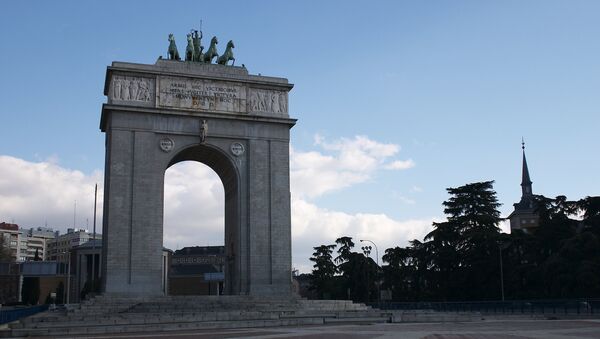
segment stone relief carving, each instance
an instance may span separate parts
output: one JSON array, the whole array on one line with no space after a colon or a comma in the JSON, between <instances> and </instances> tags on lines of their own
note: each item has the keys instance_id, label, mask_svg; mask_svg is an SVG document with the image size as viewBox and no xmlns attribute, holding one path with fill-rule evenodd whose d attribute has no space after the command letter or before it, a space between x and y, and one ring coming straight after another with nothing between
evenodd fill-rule
<instances>
[{"instance_id":1,"label":"stone relief carving","mask_svg":"<svg viewBox=\"0 0 600 339\"><path fill-rule=\"evenodd\" d=\"M112 85L111 96L113 100L128 101L135 101L150 102L154 97L154 79L138 77L128 77L115 75L112 79Z\"/></svg>"},{"instance_id":2,"label":"stone relief carving","mask_svg":"<svg viewBox=\"0 0 600 339\"><path fill-rule=\"evenodd\" d=\"M266 90L256 89L251 89L250 96L248 111L260 112L288 113L287 102L287 93L283 91Z\"/></svg>"},{"instance_id":3,"label":"stone relief carving","mask_svg":"<svg viewBox=\"0 0 600 339\"><path fill-rule=\"evenodd\" d=\"M230 145L230 149L233 155L234 154L236 156L241 156L245 151L244 145L238 142L235 142Z\"/></svg>"}]
</instances>

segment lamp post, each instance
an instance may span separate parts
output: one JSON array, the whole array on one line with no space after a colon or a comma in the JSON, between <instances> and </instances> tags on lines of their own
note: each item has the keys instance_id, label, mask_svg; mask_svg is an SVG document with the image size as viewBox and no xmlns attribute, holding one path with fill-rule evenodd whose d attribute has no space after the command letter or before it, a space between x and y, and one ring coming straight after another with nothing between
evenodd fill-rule
<instances>
[{"instance_id":1,"label":"lamp post","mask_svg":"<svg viewBox=\"0 0 600 339\"><path fill-rule=\"evenodd\" d=\"M500 243L498 247L499 247L499 252L500 272L500 277L501 289L501 293L502 301L504 302L505 300L503 276L503 267L502 248L502 243Z\"/></svg>"},{"instance_id":2,"label":"lamp post","mask_svg":"<svg viewBox=\"0 0 600 339\"><path fill-rule=\"evenodd\" d=\"M379 263L378 258L379 260L378 248L376 244L372 241L367 239L361 239L360 242L368 242L372 244L375 248L376 252L376 256L377 272L378 273L379 273ZM377 294L378 292L377 298L377 302L380 303L380 291L379 274L378 274L377 279Z\"/></svg>"},{"instance_id":3,"label":"lamp post","mask_svg":"<svg viewBox=\"0 0 600 339\"><path fill-rule=\"evenodd\" d=\"M369 262L367 258L366 264L367 262L366 273L366 281L367 279L366 285L366 289L367 295L366 302L370 302L370 290L369 285L370 287L369 281L370 283L369 274L369 269L368 264ZM368 245L369 246L362 246L361 248L362 250L364 255L368 258L370 257L371 249L372 251L372 246Z\"/></svg>"}]
</instances>

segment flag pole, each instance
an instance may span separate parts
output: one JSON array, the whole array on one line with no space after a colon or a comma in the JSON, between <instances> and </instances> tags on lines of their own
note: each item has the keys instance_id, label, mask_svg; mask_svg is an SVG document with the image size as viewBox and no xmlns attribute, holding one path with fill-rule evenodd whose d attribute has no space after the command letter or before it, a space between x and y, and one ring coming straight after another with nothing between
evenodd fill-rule
<instances>
[{"instance_id":1,"label":"flag pole","mask_svg":"<svg viewBox=\"0 0 600 339\"><path fill-rule=\"evenodd\" d=\"M95 259L96 255L95 251L96 247L96 219L97 199L97 183L95 184L94 203L93 224L93 228L92 249L93 249L92 254L92 272L91 277L92 275L91 288L95 294L96 290L96 286L95 267Z\"/></svg>"}]
</instances>

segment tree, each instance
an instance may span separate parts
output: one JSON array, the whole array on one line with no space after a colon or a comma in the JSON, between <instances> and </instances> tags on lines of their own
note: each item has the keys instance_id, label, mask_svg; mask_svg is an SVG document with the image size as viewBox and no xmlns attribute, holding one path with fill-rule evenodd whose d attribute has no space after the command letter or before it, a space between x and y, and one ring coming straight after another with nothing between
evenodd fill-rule
<instances>
[{"instance_id":1,"label":"tree","mask_svg":"<svg viewBox=\"0 0 600 339\"><path fill-rule=\"evenodd\" d=\"M316 250L310 260L314 262L313 269L311 276L311 289L316 290L318 295L322 299L328 297L330 297L333 289L333 278L337 271L337 268L332 259L332 254L336 245L321 245L312 249Z\"/></svg>"},{"instance_id":2,"label":"tree","mask_svg":"<svg viewBox=\"0 0 600 339\"><path fill-rule=\"evenodd\" d=\"M425 237L425 245L430 256L432 269L435 273L431 282L440 298L449 299L480 298L484 299L497 297L499 289L499 270L496 264L499 258L498 242L500 230L498 226L501 219L498 209L501 204L497 200L496 193L493 189L493 181L485 181L447 189L450 197L447 201L443 202L444 212L447 216L447 221L433 224L434 230Z\"/></svg>"},{"instance_id":3,"label":"tree","mask_svg":"<svg viewBox=\"0 0 600 339\"><path fill-rule=\"evenodd\" d=\"M367 302L371 301L371 295L376 294L376 283L378 279L378 268L376 264L368 255L368 253L364 253L353 252L354 244L351 237L344 236L336 239L336 244L340 246L337 251L338 255L335 259L339 273L341 274L340 285L343 289L339 294L340 297L348 298L355 301Z\"/></svg>"},{"instance_id":4,"label":"tree","mask_svg":"<svg viewBox=\"0 0 600 339\"><path fill-rule=\"evenodd\" d=\"M383 267L383 273L384 279L383 288L391 290L393 299L406 301L411 300L411 296L415 293L412 292L415 281L415 275L416 269L414 264L413 251L413 247L400 248L402 247L388 248L382 258L383 262L388 264Z\"/></svg>"},{"instance_id":5,"label":"tree","mask_svg":"<svg viewBox=\"0 0 600 339\"><path fill-rule=\"evenodd\" d=\"M339 238L335 241L338 246L339 244L339 247L337 251L338 255L335 259L335 262L339 265L344 262L348 261L352 252L352 249L355 245L351 237L344 236Z\"/></svg>"},{"instance_id":6,"label":"tree","mask_svg":"<svg viewBox=\"0 0 600 339\"><path fill-rule=\"evenodd\" d=\"M585 226L590 228L597 236L600 236L600 197L589 197L579 200L576 204L578 211L583 214L583 222Z\"/></svg>"},{"instance_id":7,"label":"tree","mask_svg":"<svg viewBox=\"0 0 600 339\"><path fill-rule=\"evenodd\" d=\"M0 262L6 262L13 261L13 258L11 254L10 250L5 242L4 235L5 234L0 234Z\"/></svg>"}]
</instances>

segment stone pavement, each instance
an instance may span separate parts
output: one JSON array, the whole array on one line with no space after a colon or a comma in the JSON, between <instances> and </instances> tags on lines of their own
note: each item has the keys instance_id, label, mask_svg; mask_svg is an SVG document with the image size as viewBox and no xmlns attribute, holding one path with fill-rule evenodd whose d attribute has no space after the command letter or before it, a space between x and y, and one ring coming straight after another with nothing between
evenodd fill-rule
<instances>
[{"instance_id":1,"label":"stone pavement","mask_svg":"<svg viewBox=\"0 0 600 339\"><path fill-rule=\"evenodd\" d=\"M205 330L159 333L147 333L105 336L91 336L87 338L175 338L179 339L204 338L299 338L307 339L334 338L395 338L458 339L475 338L496 339L541 338L547 339L564 338L600 338L600 319L560 320L551 320L511 319L509 320L488 320L472 322L442 323L395 323L364 325L340 325L318 326L282 327L277 328Z\"/></svg>"}]
</instances>

